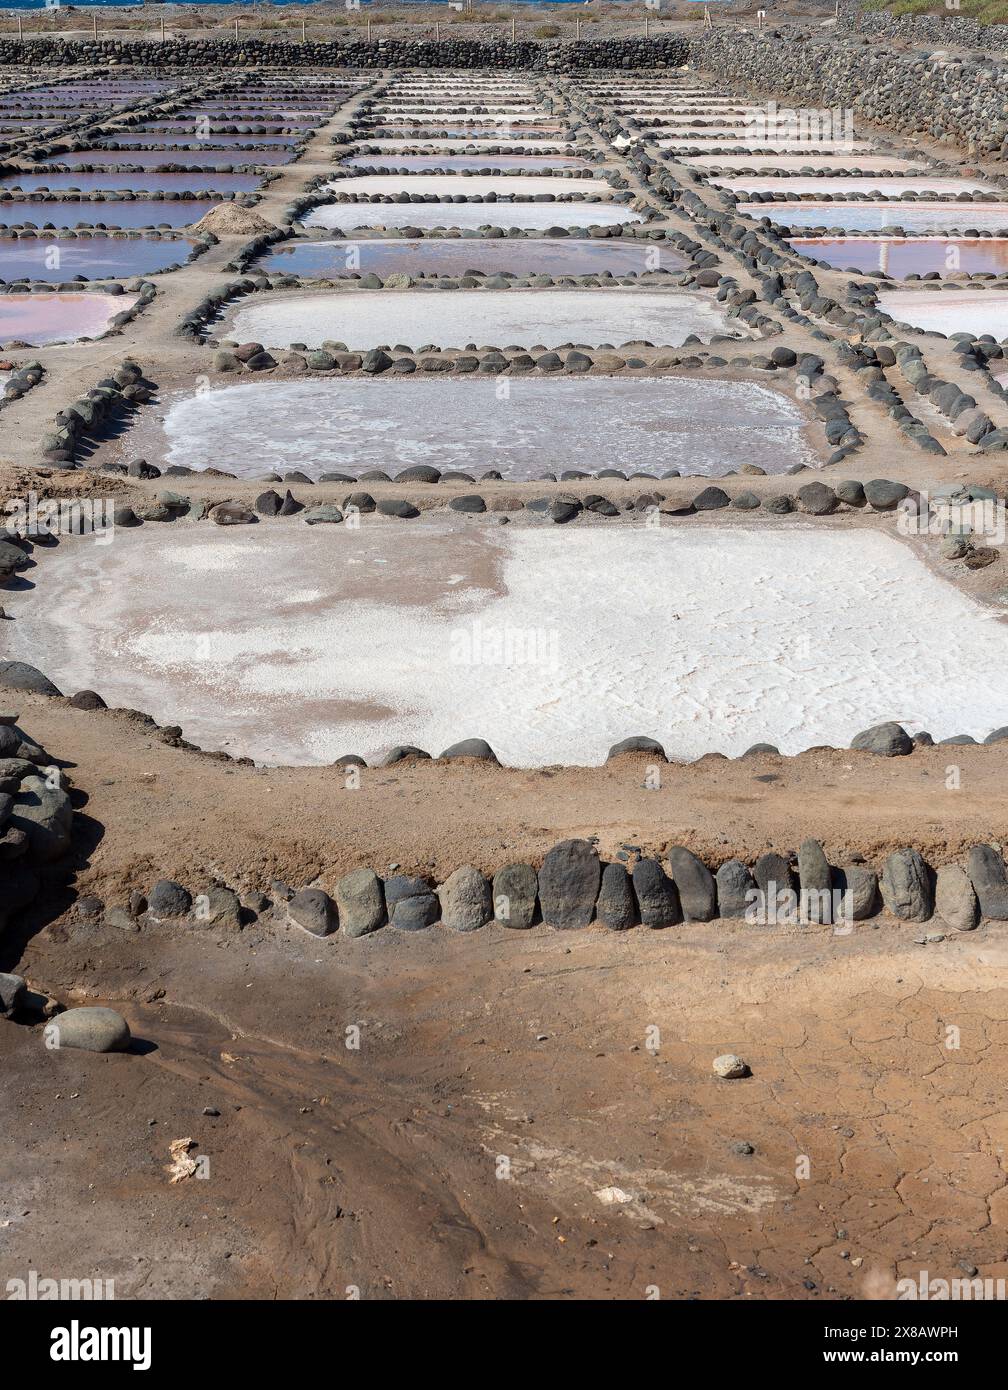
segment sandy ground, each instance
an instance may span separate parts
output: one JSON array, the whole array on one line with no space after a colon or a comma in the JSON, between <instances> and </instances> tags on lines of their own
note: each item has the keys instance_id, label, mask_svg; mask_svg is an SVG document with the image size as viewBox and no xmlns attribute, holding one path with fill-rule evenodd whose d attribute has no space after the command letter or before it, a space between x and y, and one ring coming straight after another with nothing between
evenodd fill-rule
<instances>
[{"instance_id":1,"label":"sandy ground","mask_svg":"<svg viewBox=\"0 0 1008 1390\"><path fill-rule=\"evenodd\" d=\"M1008 1274L1003 1149L1006 1138L998 1058L1008 1020L1003 929L922 948L889 926L844 940L819 929L803 937L754 939L736 928L714 925L655 934L478 933L477 938L371 939L352 958L329 944L250 927L237 942L75 929L38 938L26 960L34 981L81 999L112 998L150 1050L108 1057L45 1050L37 1029L0 1029L0 1054L20 1143L6 1154L0 1277L23 1277L26 1269L114 1279L116 1297L481 1298L891 1298L896 1276L962 1277L962 1263L991 1278ZM190 1136L204 1176L168 1184L169 1142ZM721 1083L710 1072L711 1057L731 1048L750 1060L752 1079Z\"/></svg>"}]
</instances>

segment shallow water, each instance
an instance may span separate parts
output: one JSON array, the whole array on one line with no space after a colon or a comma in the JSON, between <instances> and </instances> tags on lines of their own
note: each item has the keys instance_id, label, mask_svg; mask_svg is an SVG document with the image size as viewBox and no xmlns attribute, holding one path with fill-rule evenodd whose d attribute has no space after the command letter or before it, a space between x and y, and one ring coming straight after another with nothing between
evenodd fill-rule
<instances>
[{"instance_id":1,"label":"shallow water","mask_svg":"<svg viewBox=\"0 0 1008 1390\"><path fill-rule=\"evenodd\" d=\"M1008 274L1008 239L895 238L815 238L811 239L791 238L789 242L798 253L842 269L855 268L861 271L881 270L896 278L936 271L945 276L959 272Z\"/></svg>"},{"instance_id":2,"label":"shallow water","mask_svg":"<svg viewBox=\"0 0 1008 1390\"><path fill-rule=\"evenodd\" d=\"M512 379L503 398L495 381L483 378L460 381L412 378L395 382L337 380L248 384L170 399L165 419L166 463L220 469L248 477L297 469L316 479L327 470L358 476L375 468L393 474L419 463L477 476L493 468L509 479L528 480L569 469L660 473L677 469L684 474L720 476L751 461L776 474L793 464L816 462L803 437L804 416L784 394L755 384L683 379L629 380L610 378Z\"/></svg>"},{"instance_id":3,"label":"shallow water","mask_svg":"<svg viewBox=\"0 0 1008 1390\"><path fill-rule=\"evenodd\" d=\"M756 192L778 192L786 194L826 193L843 195L853 193L880 194L884 197L898 198L907 193L922 193L951 194L995 191L993 185L978 180L934 177L926 175L914 178L894 177L861 178L823 175L818 177L717 177L710 180L714 185L730 189L741 195Z\"/></svg>"},{"instance_id":4,"label":"shallow water","mask_svg":"<svg viewBox=\"0 0 1008 1390\"><path fill-rule=\"evenodd\" d=\"M82 274L90 279L151 274L174 264L185 264L195 244L193 240L132 240L98 237L83 240L52 238L0 238L0 279L10 281L23 278L49 282L61 282Z\"/></svg>"},{"instance_id":5,"label":"shallow water","mask_svg":"<svg viewBox=\"0 0 1008 1390\"><path fill-rule=\"evenodd\" d=\"M346 231L361 227L415 227L423 230L437 227L474 229L484 226L530 230L638 223L644 218L620 204L579 202L542 204L534 203L508 204L466 203L410 204L322 204L303 217L304 226Z\"/></svg>"},{"instance_id":6,"label":"shallow water","mask_svg":"<svg viewBox=\"0 0 1008 1390\"><path fill-rule=\"evenodd\" d=\"M277 247L257 262L257 267L323 278L341 278L356 273L376 273L384 278L391 273L461 276L470 268L488 274L502 271L521 276L535 273L554 276L610 273L616 276L661 269L675 271L686 265L683 258L664 246L638 243L630 239L606 238L600 240L575 238L523 239L492 239L457 238L406 240L341 240L329 242L307 242Z\"/></svg>"},{"instance_id":7,"label":"shallow water","mask_svg":"<svg viewBox=\"0 0 1008 1390\"><path fill-rule=\"evenodd\" d=\"M94 338L104 333L112 316L128 308L137 301L135 295L110 296L98 293L77 293L70 292L35 295L0 295L0 342L24 341L34 346L73 342L83 337Z\"/></svg>"},{"instance_id":8,"label":"shallow water","mask_svg":"<svg viewBox=\"0 0 1008 1390\"><path fill-rule=\"evenodd\" d=\"M569 341L594 345L644 339L661 344L678 345L691 333L707 339L726 330L725 318L711 299L686 291L617 289L497 290L367 290L283 295L272 299L250 298L241 304L218 331L218 336L279 346L301 341L315 346L326 340L344 341L354 350L399 343L463 346L467 342L556 346Z\"/></svg>"},{"instance_id":9,"label":"shallow water","mask_svg":"<svg viewBox=\"0 0 1008 1390\"><path fill-rule=\"evenodd\" d=\"M868 155L856 152L831 153L824 148L821 152L811 148L801 152L766 155L752 154L738 155L702 154L683 157L681 163L698 168L720 167L725 169L756 170L774 168L799 170L809 167L830 170L857 168L875 171L894 171L908 172L922 167L921 161L907 160L880 154Z\"/></svg>"},{"instance_id":10,"label":"shallow water","mask_svg":"<svg viewBox=\"0 0 1008 1390\"><path fill-rule=\"evenodd\" d=\"M235 165L281 165L292 161L296 152L290 149L241 150L213 148L212 143L208 142L192 149L178 147L158 150L93 150L54 156L42 162L77 167L92 165L100 167L125 164L148 170L171 164L197 169L204 168L218 169ZM148 136L145 143L154 143Z\"/></svg>"},{"instance_id":11,"label":"shallow water","mask_svg":"<svg viewBox=\"0 0 1008 1390\"><path fill-rule=\"evenodd\" d=\"M652 734L674 758L689 759L713 750L736 756L758 739L772 741L788 754L822 742L845 748L859 728L890 718L940 738L964 730L979 736L1008 720L1008 631L895 540L880 534L845 534L791 521L786 530L701 527L491 527L482 522L427 518L409 523L362 517L360 526L306 527L294 519L247 528L145 528L118 534L111 546L80 538L43 557L35 593L4 598L16 621L4 626L5 655L30 660L45 649L49 673L64 690L97 689L109 704L148 709L160 722L181 723L186 738L269 762L327 763L352 749L370 759L393 743L412 743L437 753L462 736L484 735L507 765L601 764L610 744L634 731ZM935 633L956 633L956 641L919 642L921 610Z\"/></svg>"},{"instance_id":12,"label":"shallow water","mask_svg":"<svg viewBox=\"0 0 1008 1390\"><path fill-rule=\"evenodd\" d=\"M419 194L441 198L461 195L469 197L493 194L499 197L512 196L521 199L531 199L545 195L568 197L575 192L607 200L612 191L608 182L600 179L575 179L538 175L533 177L516 175L470 176L458 175L380 174L376 175L354 175L323 186L320 191L334 194L379 194L395 196L400 193Z\"/></svg>"},{"instance_id":13,"label":"shallow water","mask_svg":"<svg viewBox=\"0 0 1008 1390\"><path fill-rule=\"evenodd\" d=\"M813 227L842 227L852 232L876 232L885 227L899 226L908 231L976 230L1008 233L1008 204L917 204L846 204L840 203L796 205L788 204L740 204L738 211L754 218L768 217L779 225L798 229Z\"/></svg>"},{"instance_id":14,"label":"shallow water","mask_svg":"<svg viewBox=\"0 0 1008 1390\"><path fill-rule=\"evenodd\" d=\"M53 191L75 189L85 192L110 190L141 192L177 192L209 190L224 193L252 192L258 188L262 180L255 174L233 174L195 170L191 172L169 173L138 172L134 173L84 173L73 171L30 175L17 172L8 176L8 182L0 186L0 196L6 190L17 188L30 193L44 188Z\"/></svg>"},{"instance_id":15,"label":"shallow water","mask_svg":"<svg viewBox=\"0 0 1008 1390\"><path fill-rule=\"evenodd\" d=\"M207 150L215 154L222 148L253 148L260 145L279 147L289 147L295 145L299 137L295 134L228 134L211 132L208 138L201 138L191 131L179 130L177 136L170 135L165 131L153 127L130 134L117 132L115 139L120 146L146 145L155 144L166 148L165 153L183 150Z\"/></svg>"},{"instance_id":16,"label":"shallow water","mask_svg":"<svg viewBox=\"0 0 1008 1390\"><path fill-rule=\"evenodd\" d=\"M40 228L50 224L58 228L74 228L80 224L91 226L98 224L131 229L165 224L175 229L191 225L220 203L203 200L176 201L139 200L130 202L34 202L28 201L18 202L0 201L0 225L7 226L32 224Z\"/></svg>"},{"instance_id":17,"label":"shallow water","mask_svg":"<svg viewBox=\"0 0 1008 1390\"><path fill-rule=\"evenodd\" d=\"M341 162L346 166L353 167L389 168L421 171L427 169L443 169L454 171L496 169L501 170L539 170L545 168L563 168L592 169L590 161L578 157L548 154L535 156L499 155L455 155L454 154L400 155L376 154L351 156Z\"/></svg>"},{"instance_id":18,"label":"shallow water","mask_svg":"<svg viewBox=\"0 0 1008 1390\"><path fill-rule=\"evenodd\" d=\"M776 141L753 135L745 126L735 127L689 129L675 132L671 135L653 141L659 148L677 150L693 147L703 152L706 147L745 149L751 147L787 155L798 155L806 153L812 156L811 162L817 162L819 155L847 154L852 155L873 150L874 146L867 141L839 142L817 142L813 147L806 143L786 140ZM850 158L849 163L863 163Z\"/></svg>"},{"instance_id":19,"label":"shallow water","mask_svg":"<svg viewBox=\"0 0 1008 1390\"><path fill-rule=\"evenodd\" d=\"M966 330L974 335L991 334L999 341L1008 337L1008 292L992 290L978 291L901 289L881 292L878 298L879 306L896 319L923 329L948 334Z\"/></svg>"}]
</instances>

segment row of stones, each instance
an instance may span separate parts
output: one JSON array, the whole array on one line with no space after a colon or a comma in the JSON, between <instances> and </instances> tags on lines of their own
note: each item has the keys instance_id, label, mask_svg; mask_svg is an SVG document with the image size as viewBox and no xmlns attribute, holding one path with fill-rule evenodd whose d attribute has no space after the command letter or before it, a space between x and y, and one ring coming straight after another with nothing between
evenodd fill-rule
<instances>
[{"instance_id":1,"label":"row of stones","mask_svg":"<svg viewBox=\"0 0 1008 1390\"><path fill-rule=\"evenodd\" d=\"M936 232L925 229L907 229L897 223L884 225L876 232L852 232L848 227L821 225L810 227L803 226L799 229L773 223L771 218L770 223L778 234L788 238L799 237L804 240L833 239L840 237L846 240L855 242L860 239L872 240L877 237L891 237L903 240L934 240ZM1008 238L1008 222L1004 227L993 230L981 229L965 226L961 228L943 228L939 237L950 240L962 239L977 240L989 239L998 240ZM743 217L752 216L740 209L739 215ZM858 274L876 274L857 270Z\"/></svg>"},{"instance_id":2,"label":"row of stones","mask_svg":"<svg viewBox=\"0 0 1008 1390\"><path fill-rule=\"evenodd\" d=\"M659 929L684 923L745 919L756 924L794 923L828 925L870 919L883 910L902 921L921 924L935 917L951 930L975 930L981 919L1008 920L1008 871L999 849L985 843L971 848L965 868L953 863L933 869L915 848L902 848L889 855L879 874L858 857L844 866L831 865L820 841L806 839L796 854L765 853L751 867L737 858L721 863L714 872L685 846L671 846L661 858L645 856L631 846L608 864L600 861L594 841L572 838L548 850L538 871L528 863L509 863L489 878L472 865L461 866L439 886L426 876L393 872L383 880L371 868L360 868L337 880L331 894L317 885L295 891L280 882L271 887L291 923L319 938L338 932L357 940L386 926L411 932L442 924L451 931L470 932L494 923L520 931L540 922L560 930L583 929L594 923L614 931L640 926ZM135 928L138 917L158 923L195 917L202 925L235 928L277 906L266 893L251 894L246 905L235 891L217 882L195 896L174 880L158 880L147 894L133 893L128 908L114 908L105 914L112 924ZM88 903L89 911L103 910L103 904Z\"/></svg>"},{"instance_id":3,"label":"row of stones","mask_svg":"<svg viewBox=\"0 0 1008 1390\"><path fill-rule=\"evenodd\" d=\"M20 398L33 388L41 383L45 376L45 369L41 363L34 359L15 368L11 373L4 385L3 389L2 402L9 402Z\"/></svg>"},{"instance_id":4,"label":"row of stones","mask_svg":"<svg viewBox=\"0 0 1008 1390\"><path fill-rule=\"evenodd\" d=\"M328 41L293 41L245 36L235 39L172 36L157 45L156 76L173 69L190 76L209 70L262 67L375 69L414 68L422 71L491 69L528 73L579 71L616 68L679 67L688 60L688 43L678 35L545 41L524 38L515 43L502 31L501 36L486 40L463 38L447 33L442 39L384 39L374 42L352 36ZM12 38L0 39L0 65L13 67L42 65L60 68L73 64L129 65L148 69L151 51L149 40L49 38L39 35L26 45Z\"/></svg>"},{"instance_id":5,"label":"row of stones","mask_svg":"<svg viewBox=\"0 0 1008 1390\"><path fill-rule=\"evenodd\" d=\"M782 190L760 190L748 191L741 196L727 192L739 201L755 204L764 204L805 202L826 203L880 203L911 205L918 203L971 204L1001 204L1004 200L1004 193L975 190L953 193L931 190L908 191L898 194L888 194L881 188L877 190L845 190L837 193L817 189L798 192ZM819 176L824 176L820 169Z\"/></svg>"},{"instance_id":6,"label":"row of stones","mask_svg":"<svg viewBox=\"0 0 1008 1390\"><path fill-rule=\"evenodd\" d=\"M859 379L870 398L883 405L905 437L924 452L945 454L944 448L912 413L883 373L882 353L896 361L891 349L878 347L873 359L868 359L872 349L865 345L892 338L888 325L894 321L877 308L877 287L871 283L853 283L847 287L851 309L822 294L815 276L787 240L770 224L748 227L734 216L734 200L722 195L723 212L708 206L693 192L683 189L664 167L641 161L646 179L655 186L656 196L678 203L699 228L706 226L715 243L742 259L759 284L759 296L791 321L812 329L814 335L828 342L828 335L815 328L809 316L859 332L863 341L854 348L842 340L831 347L843 365L865 368ZM991 447L1000 447L1000 436L992 429ZM792 307L788 295L796 297L801 311ZM755 299L757 291L747 293Z\"/></svg>"},{"instance_id":7,"label":"row of stones","mask_svg":"<svg viewBox=\"0 0 1008 1390\"><path fill-rule=\"evenodd\" d=\"M865 11L858 0L841 0L836 28L838 33L864 39L881 37L903 43L934 44L941 48L950 47L986 50L1000 56L1008 47L1008 25L993 23L954 12L955 6L939 14L905 14L897 16L887 10ZM954 64L957 60L949 55L947 62Z\"/></svg>"},{"instance_id":8,"label":"row of stones","mask_svg":"<svg viewBox=\"0 0 1008 1390\"><path fill-rule=\"evenodd\" d=\"M793 105L819 109L827 92L830 106L857 110L860 118L901 135L920 136L954 144L974 156L1003 153L1008 137L999 64L988 59L934 60L927 54L904 52L844 30L826 35L790 28L784 42L779 31L766 31L761 35L717 28L690 39L690 60L722 80L750 91L774 91Z\"/></svg>"},{"instance_id":9,"label":"row of stones","mask_svg":"<svg viewBox=\"0 0 1008 1390\"><path fill-rule=\"evenodd\" d=\"M215 370L228 372L243 368L256 372L277 367L299 371L380 374L410 374L415 371L495 374L517 374L530 370L584 372L596 368L603 373L614 373L624 369L659 372L679 368L712 368L737 367L768 371L781 369L770 354L744 355L729 359L709 351L699 352L703 344L690 334L678 348L658 347L648 341L629 342L617 348L609 343L593 347L568 343L549 349L543 345L498 347L469 344L462 349L427 344L417 349L401 344L375 347L364 352L350 350L328 339L323 347L309 350L305 344L291 344L286 348L267 349L260 343L239 344L222 339L212 361ZM740 339L715 335L710 341L712 346L721 343L739 344ZM280 363L272 352L284 353ZM178 331L183 336L188 336L183 325Z\"/></svg>"},{"instance_id":10,"label":"row of stones","mask_svg":"<svg viewBox=\"0 0 1008 1390\"><path fill-rule=\"evenodd\" d=\"M690 500L665 501L658 493L646 493L620 504L600 494L541 496L525 502L511 495L489 504L480 493L451 495L446 502L447 509L462 514L482 514L492 511L503 523L507 514L522 511L556 524L566 524L580 517L615 518L628 511L670 518L684 518L729 507L746 513L760 510L769 515L826 516L842 510L858 511L867 505L866 490L875 500L874 511L892 511L897 504L890 499L907 497L906 485L876 479L866 484L851 479L832 488L817 480L798 489L797 495L781 494L762 498L746 489L731 496L715 484L706 486ZM159 492L151 503L139 510L124 504L114 511L114 524L130 528L146 521L209 520L220 525L255 524L260 517L287 517L299 515L306 524L340 524L346 515L376 514L393 519L418 519L422 509L404 498L375 498L364 489L349 493L341 503L323 502L309 506L293 496L288 486L283 497L272 488L255 498L254 509L229 499L212 504L206 499L168 491ZM998 557L991 547L974 547L967 539L958 538L954 555L950 550L946 558L966 558L968 568L982 568ZM371 470L357 479L333 471L320 476L320 483L390 482L394 480L380 470ZM102 470L142 477L158 476L156 468L139 459L129 465L105 464ZM394 482L427 483L436 481L422 465L397 476ZM283 476L268 474L256 481L310 485L310 479L296 471ZM926 530L929 504L912 502L919 526ZM477 481L467 473L442 474L439 481L471 483ZM164 476L191 477L195 472L183 465L171 465ZM591 476L569 469L559 481L570 481ZM607 470L598 477L626 477L616 470ZM746 466L741 472L763 473L757 466ZM656 480L654 475L635 473L630 477ZM536 481L557 481L555 475L546 474ZM483 480L500 480L500 474L486 474ZM533 485L526 482L512 485L523 490ZM662 478L679 477L674 470Z\"/></svg>"},{"instance_id":11,"label":"row of stones","mask_svg":"<svg viewBox=\"0 0 1008 1390\"><path fill-rule=\"evenodd\" d=\"M8 925L13 916L33 902L40 889L39 869L65 856L70 847L73 812L66 777L47 752L19 728L16 714L2 713L0 721L0 933Z\"/></svg>"},{"instance_id":12,"label":"row of stones","mask_svg":"<svg viewBox=\"0 0 1008 1390\"><path fill-rule=\"evenodd\" d=\"M198 187L147 194L136 194L114 190L84 190L74 187L53 191L43 187L32 190L22 189L19 184L4 185L2 194L4 201L19 202L68 202L87 201L93 203L121 201L231 201L231 195L211 187L203 188ZM281 175L275 168L253 170L260 179L259 191ZM102 166L97 172L110 174L119 173L143 173L150 172L133 167L121 169L117 166ZM43 172L80 174L90 172L80 165L63 171L48 165ZM220 169L207 172L186 167L177 172L188 174L205 172L221 173Z\"/></svg>"},{"instance_id":13,"label":"row of stones","mask_svg":"<svg viewBox=\"0 0 1008 1390\"><path fill-rule=\"evenodd\" d=\"M856 329L865 340L891 337L879 310L874 285L851 284L848 295L856 308L850 311L822 294L807 262L793 249L784 230L766 220L753 227L738 218L736 195L715 191L713 207L683 185L667 165L667 156L644 154L637 147L629 155L656 203L674 206L691 218L698 234L710 243L713 260L726 252L742 262L758 282L759 291L728 291L732 282L727 276L717 294L733 312L759 323L758 298L773 306L785 319L810 329L813 335L828 343L830 338L814 325L808 314ZM944 455L945 451L885 377L878 358L863 342L853 349L844 341L831 346L842 363L861 370L860 381L870 398L883 406L906 439L925 452ZM836 443L839 432L845 431L843 446L829 460L834 462L860 447L862 440L841 403L836 382L823 376L833 392L816 398L816 405ZM618 119L597 109L588 108L585 117L612 139L628 134ZM973 564L989 563L995 553L983 546L974 555L971 543L963 541L960 554L948 558L962 558L968 553ZM999 438L988 420L994 448ZM801 311L792 307L790 296L798 298ZM702 175L688 174L690 181L701 182Z\"/></svg>"},{"instance_id":14,"label":"row of stones","mask_svg":"<svg viewBox=\"0 0 1008 1390\"><path fill-rule=\"evenodd\" d=\"M43 438L41 448L44 457L54 462L73 465L81 446L86 439L94 440L113 427L135 406L147 403L151 398L153 389L150 383L144 381L141 369L136 362L127 359L92 389L56 414L55 429ZM153 285L141 292L141 299L148 303L155 293Z\"/></svg>"},{"instance_id":15,"label":"row of stones","mask_svg":"<svg viewBox=\"0 0 1008 1390\"><path fill-rule=\"evenodd\" d=\"M605 194L610 190L597 186L603 181L608 181L605 174L600 178L596 171L576 168L539 166L532 169L522 168L497 168L454 170L449 167L432 167L414 171L406 167L390 167L386 164L337 168L327 178L327 182L338 183L341 179L374 176L442 177L481 178L519 177L533 180L544 177L561 178L573 180L592 180L596 187L590 190L590 197ZM395 195L395 201L407 201L408 195ZM549 200L549 195L536 195L545 200Z\"/></svg>"}]
</instances>

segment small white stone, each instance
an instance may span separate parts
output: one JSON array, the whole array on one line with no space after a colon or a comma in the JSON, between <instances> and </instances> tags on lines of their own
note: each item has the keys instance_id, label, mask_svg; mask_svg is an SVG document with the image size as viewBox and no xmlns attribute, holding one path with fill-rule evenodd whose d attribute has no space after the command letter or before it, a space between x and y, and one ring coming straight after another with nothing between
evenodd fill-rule
<instances>
[{"instance_id":1,"label":"small white stone","mask_svg":"<svg viewBox=\"0 0 1008 1390\"><path fill-rule=\"evenodd\" d=\"M735 1079L747 1076L749 1072L748 1064L739 1056L732 1054L724 1054L715 1058L712 1065L715 1074L723 1079Z\"/></svg>"}]
</instances>

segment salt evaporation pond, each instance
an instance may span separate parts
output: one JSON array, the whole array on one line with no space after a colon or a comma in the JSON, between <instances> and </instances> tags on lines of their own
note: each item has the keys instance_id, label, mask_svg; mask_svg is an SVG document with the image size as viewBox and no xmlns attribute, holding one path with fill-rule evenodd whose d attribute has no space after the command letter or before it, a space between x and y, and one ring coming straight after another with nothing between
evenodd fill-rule
<instances>
[{"instance_id":1,"label":"salt evaporation pond","mask_svg":"<svg viewBox=\"0 0 1008 1390\"><path fill-rule=\"evenodd\" d=\"M1001 291L933 290L899 290L879 292L878 306L895 319L922 329L948 335L964 330L976 336L990 334L999 341L1008 337L1008 293Z\"/></svg>"},{"instance_id":2,"label":"salt evaporation pond","mask_svg":"<svg viewBox=\"0 0 1008 1390\"><path fill-rule=\"evenodd\" d=\"M26 201L22 202L0 201L0 226L32 225L41 229L50 224L56 228L71 229L83 224L89 226L101 225L131 229L163 225L176 229L193 224L220 203L208 200L144 200L115 202L81 201Z\"/></svg>"},{"instance_id":3,"label":"salt evaporation pond","mask_svg":"<svg viewBox=\"0 0 1008 1390\"><path fill-rule=\"evenodd\" d=\"M547 154L531 156L503 155L457 154L401 155L376 153L349 157L341 162L346 167L405 169L411 171L442 169L454 171L495 169L500 170L528 170L534 172L546 168L593 169L591 162L579 157Z\"/></svg>"},{"instance_id":4,"label":"salt evaporation pond","mask_svg":"<svg viewBox=\"0 0 1008 1390\"><path fill-rule=\"evenodd\" d=\"M28 193L44 189L52 191L75 189L84 192L113 191L153 192L217 191L223 193L251 192L258 188L262 180L256 174L232 174L209 171L193 170L182 173L137 172L129 174L98 172L90 174L76 171L58 172L31 175L15 172L9 175L9 182L0 186L0 195L17 187Z\"/></svg>"},{"instance_id":5,"label":"salt evaporation pond","mask_svg":"<svg viewBox=\"0 0 1008 1390\"><path fill-rule=\"evenodd\" d=\"M913 178L879 176L863 178L824 175L804 177L715 177L710 180L711 184L729 189L740 195L756 192L790 194L826 193L845 195L863 193L898 199L909 193L920 194L930 193L952 195L966 193L995 191L992 185L976 180L922 176Z\"/></svg>"},{"instance_id":6,"label":"salt evaporation pond","mask_svg":"<svg viewBox=\"0 0 1008 1390\"><path fill-rule=\"evenodd\" d=\"M22 341L38 347L59 343L69 343L84 337L96 338L105 332L112 317L135 303L138 296L67 292L32 295L0 295L0 342Z\"/></svg>"},{"instance_id":7,"label":"salt evaporation pond","mask_svg":"<svg viewBox=\"0 0 1008 1390\"><path fill-rule=\"evenodd\" d=\"M384 240L376 239L306 242L277 246L257 263L257 268L323 278L339 278L354 274L374 273L384 278L393 273L460 276L470 269L489 274L504 272L518 275L543 274L555 277L607 273L618 276L658 270L677 271L687 263L667 246L609 237L599 239L576 238L512 239L442 238Z\"/></svg>"},{"instance_id":8,"label":"salt evaporation pond","mask_svg":"<svg viewBox=\"0 0 1008 1390\"><path fill-rule=\"evenodd\" d=\"M823 743L845 748L859 729L890 718L939 738L966 731L979 738L1008 721L1008 631L890 536L787 522L787 529L702 526L498 526L428 517L407 523L365 517L358 528L273 522L250 528L150 527L118 534L110 546L79 538L42 557L34 592L4 595L15 621L3 627L4 656L31 661L45 651L47 672L63 690L96 689L110 705L142 708L199 744L270 763L329 763L352 749L371 761L389 745L410 743L437 753L462 737L485 736L506 765L601 764L610 745L631 733L647 732L678 760L718 751L733 757L764 739L789 754ZM935 634L955 633L955 641L919 642L921 611Z\"/></svg>"},{"instance_id":9,"label":"salt evaporation pond","mask_svg":"<svg viewBox=\"0 0 1008 1390\"><path fill-rule=\"evenodd\" d=\"M497 195L531 199L542 195L567 196L573 193L589 194L593 197L604 197L611 192L610 185L602 180L573 179L543 175L530 176L504 175L481 176L408 174L400 175L354 175L323 186L320 192L332 194L382 194L395 196L401 193L430 195L440 197Z\"/></svg>"},{"instance_id":10,"label":"salt evaporation pond","mask_svg":"<svg viewBox=\"0 0 1008 1390\"><path fill-rule=\"evenodd\" d=\"M146 170L151 170L171 165L197 169L218 169L235 166L278 165L289 163L297 152L292 149L282 148L240 150L213 147L212 141L194 149L179 147L154 150L135 149L93 150L54 156L42 162L68 167L127 165Z\"/></svg>"},{"instance_id":11,"label":"salt evaporation pond","mask_svg":"<svg viewBox=\"0 0 1008 1390\"><path fill-rule=\"evenodd\" d=\"M755 219L768 218L779 225L796 229L819 227L840 227L851 232L879 232L884 228L897 226L912 232L974 229L979 231L1008 232L1008 204L930 203L916 201L897 204L787 203L737 205L737 212Z\"/></svg>"},{"instance_id":12,"label":"salt evaporation pond","mask_svg":"<svg viewBox=\"0 0 1008 1390\"><path fill-rule=\"evenodd\" d=\"M921 162L880 155L868 155L848 152L836 153L808 148L804 152L791 154L783 153L770 155L752 154L737 155L705 154L687 156L681 159L682 164L698 167L719 167L727 169L756 170L770 168L792 169L819 168L826 170L849 169L853 167L874 171L891 171L908 172L922 167Z\"/></svg>"},{"instance_id":13,"label":"salt evaporation pond","mask_svg":"<svg viewBox=\"0 0 1008 1390\"><path fill-rule=\"evenodd\" d=\"M801 255L824 262L839 269L854 268L863 272L880 270L895 278L937 271L944 276L960 273L1008 273L1008 239L986 238L867 238L790 238L790 245Z\"/></svg>"},{"instance_id":14,"label":"salt evaporation pond","mask_svg":"<svg viewBox=\"0 0 1008 1390\"><path fill-rule=\"evenodd\" d=\"M528 480L569 469L690 474L719 477L750 462L776 474L795 464L815 465L815 455L805 438L806 419L785 395L756 384L671 378L647 381L606 378L513 379L503 400L493 379L406 378L389 387L382 380L314 381L238 385L170 400L160 439L138 446L152 457L164 447L166 463L203 469L217 468L247 477L298 470L317 480L326 471L356 476L377 468L393 475L418 463L477 476L494 469L508 479Z\"/></svg>"},{"instance_id":15,"label":"salt evaporation pond","mask_svg":"<svg viewBox=\"0 0 1008 1390\"><path fill-rule=\"evenodd\" d=\"M180 130L176 136L166 136L166 132L155 127L145 129L141 128L132 133L116 131L114 138L118 146L150 145L155 144L160 146L162 155L182 150L209 150L216 155L222 148L234 148L255 153L258 146L293 147L299 138L296 134L263 134L257 133L231 134L211 132L208 138ZM254 163L258 161L251 158L244 162ZM133 154L132 150L129 158L132 162Z\"/></svg>"},{"instance_id":16,"label":"salt evaporation pond","mask_svg":"<svg viewBox=\"0 0 1008 1390\"><path fill-rule=\"evenodd\" d=\"M711 299L687 291L622 289L456 290L441 293L427 290L368 290L284 295L246 300L228 317L218 336L280 347L299 341L314 346L326 340L343 341L353 350L400 343L462 346L469 342L556 346L569 342L596 345L645 340L678 347L692 333L704 339L728 330L723 314Z\"/></svg>"},{"instance_id":17,"label":"salt evaporation pond","mask_svg":"<svg viewBox=\"0 0 1008 1390\"><path fill-rule=\"evenodd\" d=\"M426 204L322 204L303 216L303 225L335 230L351 230L362 227L414 227L424 230L437 227L471 229L487 226L542 231L552 227L581 227L617 225L644 221L642 216L619 204L591 202L561 203L446 203Z\"/></svg>"},{"instance_id":18,"label":"salt evaporation pond","mask_svg":"<svg viewBox=\"0 0 1008 1390\"><path fill-rule=\"evenodd\" d=\"M196 243L190 240L125 239L97 236L85 239L62 239L54 235L49 237L0 238L0 279L9 281L25 278L38 281L62 282L82 274L90 280L156 273L171 265L185 264Z\"/></svg>"},{"instance_id":19,"label":"salt evaporation pond","mask_svg":"<svg viewBox=\"0 0 1008 1390\"><path fill-rule=\"evenodd\" d=\"M417 145L429 147L434 146L445 155L464 154L472 148L478 149L487 146L499 148L502 143L499 136L474 137L462 136L447 139L435 138L428 134L419 133L412 136L376 137L368 135L366 143L384 153L415 149ZM534 157L538 158L551 152L564 153L573 148L570 141L550 141L536 139L525 144L536 152ZM360 156L363 161L370 157ZM511 159L519 156L504 156Z\"/></svg>"}]
</instances>

